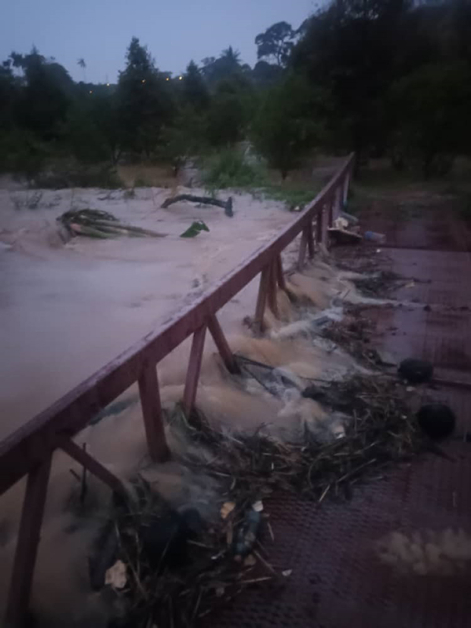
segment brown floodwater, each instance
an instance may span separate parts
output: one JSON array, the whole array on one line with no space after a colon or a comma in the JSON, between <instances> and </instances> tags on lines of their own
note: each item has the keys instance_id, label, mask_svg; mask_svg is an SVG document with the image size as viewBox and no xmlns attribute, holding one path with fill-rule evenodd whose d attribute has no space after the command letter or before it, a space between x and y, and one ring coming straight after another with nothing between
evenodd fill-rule
<instances>
[{"instance_id":1,"label":"brown floodwater","mask_svg":"<svg viewBox=\"0 0 471 628\"><path fill-rule=\"evenodd\" d=\"M228 219L220 209L199 208L183 202L163 211L160 206L169 191L147 187L129 198L121 191L109 193L101 190L43 191L37 204L30 191L0 189L0 411L0 438L8 434L203 293L210 286L265 243L294 218L281 204L241 195L234 197L234 218ZM304 309L294 308L283 294L278 295L282 322L267 315L268 332L264 338L255 338L243 321L253 314L258 282L252 282L224 307L219 316L233 350L253 359L283 369L295 383L273 396L251 378L233 378L224 371L210 339L206 344L197 404L209 419L231 429L252 430L263 424L277 436L292 440L302 436L305 425L332 439L343 428L318 403L301 397L301 388L313 377L340 377L357 368L351 357L313 341L309 331L313 314L331 307L333 300L348 293L350 299L356 294L352 285L330 265L319 261L301 275L294 273L289 278L291 290L307 299ZM87 553L106 516L110 498L108 489L90 477L85 513L77 514L78 483L71 470L80 475L80 468L60 452L54 459L34 586L32 606L44 626L105 626L110 611L99 595L89 593ZM148 461L137 391L134 386L123 395L119 409L77 436L78 443L87 443L88 451L125 480L140 471L158 492L176 506L192 503L208 518L218 513L218 486L215 481L188 471L177 459L158 467ZM56 228L56 217L72 207L106 209L129 223L168 234L165 238L124 238L103 241L78 238L64 245ZM24 486L21 482L0 498L0 612L5 603ZM170 408L181 399L189 348L188 340L158 366L163 406ZM170 446L175 453L194 447L173 424L167 427ZM193 221L202 218L211 230L191 240L178 237ZM296 246L291 246L284 255L285 266L294 265Z\"/></svg>"}]
</instances>

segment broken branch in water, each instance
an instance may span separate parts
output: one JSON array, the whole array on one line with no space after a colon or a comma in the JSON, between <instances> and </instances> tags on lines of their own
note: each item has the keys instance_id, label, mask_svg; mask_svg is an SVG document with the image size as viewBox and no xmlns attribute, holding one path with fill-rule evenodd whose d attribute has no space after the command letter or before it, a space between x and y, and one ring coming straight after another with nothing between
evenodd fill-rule
<instances>
[{"instance_id":1,"label":"broken branch in water","mask_svg":"<svg viewBox=\"0 0 471 628\"><path fill-rule=\"evenodd\" d=\"M162 205L162 208L167 208L171 205L177 202L183 201L187 201L202 204L211 205L223 208L227 217L233 217L233 210L232 197L229 197L227 201L223 201L210 197L202 197L186 194L180 194L166 199Z\"/></svg>"}]
</instances>

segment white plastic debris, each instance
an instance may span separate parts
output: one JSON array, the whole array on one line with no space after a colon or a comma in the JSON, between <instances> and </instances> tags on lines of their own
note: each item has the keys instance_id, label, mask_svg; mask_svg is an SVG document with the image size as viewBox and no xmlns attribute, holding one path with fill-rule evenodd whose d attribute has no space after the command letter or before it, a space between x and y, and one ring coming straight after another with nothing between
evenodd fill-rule
<instances>
[{"instance_id":1,"label":"white plastic debris","mask_svg":"<svg viewBox=\"0 0 471 628\"><path fill-rule=\"evenodd\" d=\"M105 585L110 585L116 589L123 589L126 585L127 579L126 570L126 566L121 560L117 560L115 564L106 571L105 578Z\"/></svg>"}]
</instances>

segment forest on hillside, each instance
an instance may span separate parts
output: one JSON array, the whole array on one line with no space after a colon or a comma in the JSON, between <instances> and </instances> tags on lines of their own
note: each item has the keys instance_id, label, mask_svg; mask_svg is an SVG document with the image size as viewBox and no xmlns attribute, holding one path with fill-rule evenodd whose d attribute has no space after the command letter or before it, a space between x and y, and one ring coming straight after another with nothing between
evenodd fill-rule
<instances>
[{"instance_id":1,"label":"forest on hillside","mask_svg":"<svg viewBox=\"0 0 471 628\"><path fill-rule=\"evenodd\" d=\"M127 50L117 84L95 84L73 81L66 69L55 59L47 59L35 47L28 53L13 52L0 66L0 171L19 174L34 182L40 173L54 164L78 167L101 164L109 173L116 164L152 160L171 165L175 174L190 157L212 155L230 150L243 140L249 141L270 167L278 171L283 179L313 153L343 154L355 150L360 162L373 157L389 157L394 168L416 170L426 177L443 175L450 171L456 157L470 153L471 67L471 0L417 1L407 0L333 0L313 14L296 30L285 21L273 25L255 38L259 62L252 68L243 62L237 50L230 46L218 56L190 62L184 74L176 77L160 70L148 47L133 36ZM76 60L85 71L85 59Z\"/></svg>"}]
</instances>

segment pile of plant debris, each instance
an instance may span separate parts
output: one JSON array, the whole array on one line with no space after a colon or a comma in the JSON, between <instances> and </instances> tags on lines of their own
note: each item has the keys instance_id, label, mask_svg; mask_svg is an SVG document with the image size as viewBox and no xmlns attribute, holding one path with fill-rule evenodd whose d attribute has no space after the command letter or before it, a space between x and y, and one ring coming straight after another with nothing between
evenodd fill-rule
<instances>
[{"instance_id":1,"label":"pile of plant debris","mask_svg":"<svg viewBox=\"0 0 471 628\"><path fill-rule=\"evenodd\" d=\"M74 236L84 236L102 239L114 238L123 235L127 236L142 237L146 236L155 237L165 237L165 235L157 232L121 223L114 215L106 211L86 208L87 209L69 210L56 219L65 227L69 235Z\"/></svg>"},{"instance_id":2,"label":"pile of plant debris","mask_svg":"<svg viewBox=\"0 0 471 628\"><path fill-rule=\"evenodd\" d=\"M383 359L377 350L371 346L371 336L374 329L374 323L368 318L362 315L365 308L364 306L358 306L352 305L347 308L345 317L340 321L333 321L322 327L322 335L329 340L340 346L360 363L370 368L375 368L385 364Z\"/></svg>"},{"instance_id":3,"label":"pile of plant debris","mask_svg":"<svg viewBox=\"0 0 471 628\"><path fill-rule=\"evenodd\" d=\"M352 280L360 293L367 297L379 299L384 299L391 298L394 292L402 288L412 289L419 283L430 283L432 280L423 280L412 277L407 277L401 276L391 271L380 271L361 278Z\"/></svg>"},{"instance_id":4,"label":"pile of plant debris","mask_svg":"<svg viewBox=\"0 0 471 628\"><path fill-rule=\"evenodd\" d=\"M405 282L404 278L392 271L382 270L381 271L370 274L360 278L354 279L352 281L360 293L367 297L374 298L385 298L391 295L392 292L402 286Z\"/></svg>"},{"instance_id":5,"label":"pile of plant debris","mask_svg":"<svg viewBox=\"0 0 471 628\"><path fill-rule=\"evenodd\" d=\"M121 568L121 595L126 601L128 626L190 627L251 585L261 583L276 587L282 586L291 572L278 572L267 560L265 543L276 541L268 519L263 513L263 501L274 492L287 492L322 503L326 498L345 499L351 496L353 487L365 479L379 479L386 466L408 460L425 448L424 441L404 402L404 385L390 378L357 376L349 380L306 389L305 395L321 400L327 407L349 413L351 419L346 428L345 436L327 444L317 442L315 435L306 430L303 442L294 444L276 439L262 428L251 434L230 432L213 427L200 412L194 412L189 421L178 408L172 419L194 440L212 454L210 461L203 460L195 454L185 453L181 461L188 467L217 479L222 485L220 519L215 523L194 525L194 512L188 517L161 509L161 500L141 481L139 506L120 510L114 522L120 556L113 569ZM149 542L149 530L154 528L154 539Z\"/></svg>"},{"instance_id":6,"label":"pile of plant debris","mask_svg":"<svg viewBox=\"0 0 471 628\"><path fill-rule=\"evenodd\" d=\"M396 290L411 281L410 280L390 270L384 268L378 271L378 265L384 266L389 263L389 259L379 256L381 250L366 246L362 247L360 251L347 247L334 251L335 259L335 265L340 269L349 273L354 272L364 276L350 279L355 285L360 293L364 296L370 298L388 298Z\"/></svg>"},{"instance_id":7,"label":"pile of plant debris","mask_svg":"<svg viewBox=\"0 0 471 628\"><path fill-rule=\"evenodd\" d=\"M160 628L180 628L194 626L204 617L224 605L246 588L257 583L270 583L278 587L289 573L276 573L263 556L265 549L258 539L263 522L263 504L227 501L222 504L219 523L204 523L194 509L181 513L171 509L141 480L139 484L140 499L132 508L122 506L117 511L111 532L116 548L114 564L106 571L105 582L112 585L115 595L119 597L123 611L123 620L113 625L137 628L156 626Z\"/></svg>"},{"instance_id":8,"label":"pile of plant debris","mask_svg":"<svg viewBox=\"0 0 471 628\"><path fill-rule=\"evenodd\" d=\"M337 409L349 414L352 420L346 425L345 436L327 444L320 443L307 428L302 444L285 443L260 429L254 434L241 433L229 434L212 428L200 414L194 413L189 427L194 440L198 440L214 451L214 459L203 467L207 473L229 478L231 498L237 502L246 501L251 503L268 495L274 490L290 491L303 496L321 501L328 491L337 497L342 494L349 496L351 487L374 468L376 473L379 466L408 459L423 448L423 439L404 401L405 389L403 384L386 376L373 377L357 375L348 380L328 383L318 387L319 399L333 410ZM202 466L187 455L186 463ZM304 395L314 397L306 389Z\"/></svg>"}]
</instances>

